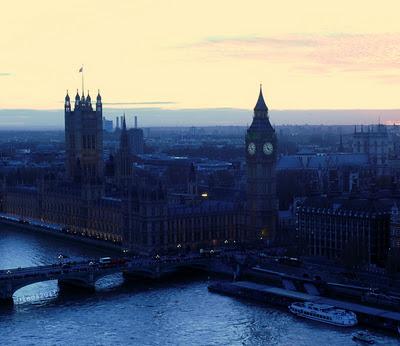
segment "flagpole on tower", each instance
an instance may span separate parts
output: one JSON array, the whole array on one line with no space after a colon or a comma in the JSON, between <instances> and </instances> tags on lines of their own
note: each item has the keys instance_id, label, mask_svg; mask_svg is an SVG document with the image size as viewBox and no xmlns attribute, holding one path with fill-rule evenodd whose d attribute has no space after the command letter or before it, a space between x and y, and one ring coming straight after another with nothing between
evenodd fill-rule
<instances>
[{"instance_id":1,"label":"flagpole on tower","mask_svg":"<svg viewBox=\"0 0 400 346\"><path fill-rule=\"evenodd\" d=\"M84 79L83 64L79 71L81 74L82 72L82 96L84 92Z\"/></svg>"},{"instance_id":2,"label":"flagpole on tower","mask_svg":"<svg viewBox=\"0 0 400 346\"><path fill-rule=\"evenodd\" d=\"M83 65L82 68L82 96L83 94L85 89L84 88L84 76Z\"/></svg>"}]
</instances>

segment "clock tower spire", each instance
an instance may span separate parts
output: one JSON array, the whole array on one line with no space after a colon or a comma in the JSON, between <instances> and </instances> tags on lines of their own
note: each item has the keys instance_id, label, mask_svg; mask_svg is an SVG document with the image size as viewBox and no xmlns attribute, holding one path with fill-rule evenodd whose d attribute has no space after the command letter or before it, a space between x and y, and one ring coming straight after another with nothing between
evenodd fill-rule
<instances>
[{"instance_id":1,"label":"clock tower spire","mask_svg":"<svg viewBox=\"0 0 400 346\"><path fill-rule=\"evenodd\" d=\"M259 95L257 102L254 108L254 115L260 117L268 117L268 108L265 102L262 91L262 84L260 84L260 88Z\"/></svg>"},{"instance_id":2,"label":"clock tower spire","mask_svg":"<svg viewBox=\"0 0 400 346\"><path fill-rule=\"evenodd\" d=\"M276 194L276 166L277 156L276 152L277 144L277 139L275 131L270 122L268 112L268 108L265 102L262 90L261 84L257 102L254 108L254 114L252 123L247 131L245 140L246 144L247 187L246 216L247 238L249 242L263 241L269 243L275 238L278 212L278 200Z\"/></svg>"}]
</instances>

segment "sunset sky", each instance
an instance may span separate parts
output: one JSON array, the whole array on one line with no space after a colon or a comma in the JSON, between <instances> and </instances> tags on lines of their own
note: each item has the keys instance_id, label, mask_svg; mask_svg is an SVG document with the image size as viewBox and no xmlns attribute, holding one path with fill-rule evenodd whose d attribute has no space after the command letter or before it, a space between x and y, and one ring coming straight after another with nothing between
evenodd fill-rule
<instances>
[{"instance_id":1,"label":"sunset sky","mask_svg":"<svg viewBox=\"0 0 400 346\"><path fill-rule=\"evenodd\" d=\"M67 88L73 96L81 84L79 69L84 64L85 78L85 89L90 89L93 96L100 88L104 100L111 107L157 107L169 109L228 108L252 109L257 96L259 83L263 83L267 104L273 109L397 109L400 105L400 4L399 0L387 1L322 1L318 0L288 1L226 1L222 0L182 1L121 0L109 1L30 1L12 1L2 4L0 27L0 109L60 109Z\"/></svg>"}]
</instances>

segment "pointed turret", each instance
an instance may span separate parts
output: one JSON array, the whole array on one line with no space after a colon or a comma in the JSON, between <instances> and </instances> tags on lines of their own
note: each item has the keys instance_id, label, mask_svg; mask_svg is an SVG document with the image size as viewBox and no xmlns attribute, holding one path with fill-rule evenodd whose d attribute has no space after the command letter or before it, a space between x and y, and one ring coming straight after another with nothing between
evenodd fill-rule
<instances>
[{"instance_id":1,"label":"pointed turret","mask_svg":"<svg viewBox=\"0 0 400 346\"><path fill-rule=\"evenodd\" d=\"M88 95L86 99L87 104L88 103L91 103L91 98L89 94L89 89L88 91Z\"/></svg>"},{"instance_id":2,"label":"pointed turret","mask_svg":"<svg viewBox=\"0 0 400 346\"><path fill-rule=\"evenodd\" d=\"M89 89L88 92L86 99L86 106L90 109L92 110L93 109L92 106L91 98L89 93Z\"/></svg>"},{"instance_id":3,"label":"pointed turret","mask_svg":"<svg viewBox=\"0 0 400 346\"><path fill-rule=\"evenodd\" d=\"M338 149L339 152L344 152L343 140L342 133L340 133L340 141Z\"/></svg>"},{"instance_id":4,"label":"pointed turret","mask_svg":"<svg viewBox=\"0 0 400 346\"><path fill-rule=\"evenodd\" d=\"M129 142L127 129L126 124L125 113L123 117L120 118L122 119L121 123L122 129L121 128L120 143L120 150L130 152Z\"/></svg>"},{"instance_id":5,"label":"pointed turret","mask_svg":"<svg viewBox=\"0 0 400 346\"><path fill-rule=\"evenodd\" d=\"M75 98L75 109L79 108L81 102L80 100L80 96L78 90L77 91Z\"/></svg>"},{"instance_id":6,"label":"pointed turret","mask_svg":"<svg viewBox=\"0 0 400 346\"><path fill-rule=\"evenodd\" d=\"M99 89L98 92L98 94L96 100L96 111L101 112L102 112L102 100Z\"/></svg>"},{"instance_id":7,"label":"pointed turret","mask_svg":"<svg viewBox=\"0 0 400 346\"><path fill-rule=\"evenodd\" d=\"M263 95L262 89L262 85L260 85L260 90L258 99L256 104L254 108L254 115L257 116L268 116L268 108L265 102Z\"/></svg>"},{"instance_id":8,"label":"pointed turret","mask_svg":"<svg viewBox=\"0 0 400 346\"><path fill-rule=\"evenodd\" d=\"M132 172L132 153L128 136L128 132L126 127L126 123L125 114L121 119L121 125L122 127L120 137L120 145L119 149L118 158L117 170L118 174L117 175L120 180L120 183L127 184L127 179L131 176Z\"/></svg>"},{"instance_id":9,"label":"pointed turret","mask_svg":"<svg viewBox=\"0 0 400 346\"><path fill-rule=\"evenodd\" d=\"M126 123L125 112L124 114L122 124L122 130L125 131L126 131Z\"/></svg>"},{"instance_id":10,"label":"pointed turret","mask_svg":"<svg viewBox=\"0 0 400 346\"><path fill-rule=\"evenodd\" d=\"M70 101L70 97L68 93L68 89L67 92L67 93L65 97L65 112L69 113L71 110Z\"/></svg>"}]
</instances>

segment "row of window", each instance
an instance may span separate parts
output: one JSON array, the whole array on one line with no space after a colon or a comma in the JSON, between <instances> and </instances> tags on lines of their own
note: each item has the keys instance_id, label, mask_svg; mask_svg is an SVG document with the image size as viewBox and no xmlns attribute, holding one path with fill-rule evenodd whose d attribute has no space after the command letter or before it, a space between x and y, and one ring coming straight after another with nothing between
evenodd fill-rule
<instances>
[{"instance_id":1,"label":"row of window","mask_svg":"<svg viewBox=\"0 0 400 346\"><path fill-rule=\"evenodd\" d=\"M82 148L85 149L95 149L96 147L96 136L94 135L83 135L82 138Z\"/></svg>"},{"instance_id":2,"label":"row of window","mask_svg":"<svg viewBox=\"0 0 400 346\"><path fill-rule=\"evenodd\" d=\"M304 315L318 318L330 321L332 321L332 318L330 316L319 314L314 312L304 311L300 311L300 313L302 313Z\"/></svg>"}]
</instances>

